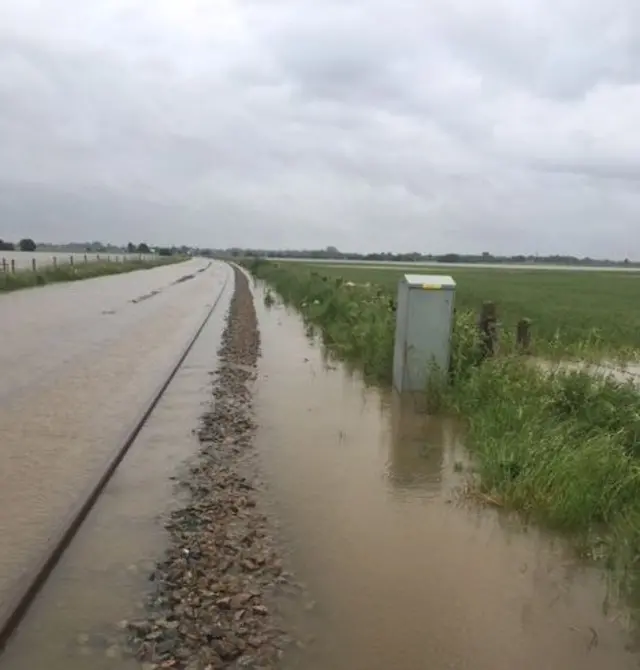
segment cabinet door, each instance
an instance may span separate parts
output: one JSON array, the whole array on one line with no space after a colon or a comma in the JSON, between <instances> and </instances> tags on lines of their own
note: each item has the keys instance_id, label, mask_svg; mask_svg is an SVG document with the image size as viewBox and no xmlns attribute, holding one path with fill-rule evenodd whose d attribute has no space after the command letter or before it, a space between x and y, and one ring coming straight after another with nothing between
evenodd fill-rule
<instances>
[{"instance_id":1,"label":"cabinet door","mask_svg":"<svg viewBox=\"0 0 640 670\"><path fill-rule=\"evenodd\" d=\"M446 371L449 365L450 343L454 295L452 291L438 290L414 289L409 290L406 349L406 372L409 376L408 390L421 390L425 388L429 371L434 365L442 371Z\"/></svg>"}]
</instances>

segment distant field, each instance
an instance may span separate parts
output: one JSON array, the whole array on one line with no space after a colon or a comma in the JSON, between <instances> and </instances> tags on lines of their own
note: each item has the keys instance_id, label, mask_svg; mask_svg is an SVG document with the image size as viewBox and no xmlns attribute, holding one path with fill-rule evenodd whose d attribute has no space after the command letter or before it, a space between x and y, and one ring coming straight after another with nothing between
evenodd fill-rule
<instances>
[{"instance_id":1,"label":"distant field","mask_svg":"<svg viewBox=\"0 0 640 670\"><path fill-rule=\"evenodd\" d=\"M394 293L398 281L404 272L450 274L457 282L456 304L460 308L478 309L484 300L491 300L497 303L501 320L505 328L514 328L519 318L526 317L533 319L535 339L549 348L554 341L559 349L573 351L579 355L590 351L626 353L630 348L640 356L640 274L634 272L541 270L479 268L407 266L401 267L380 267L315 263L300 263L295 266L301 272L315 270L330 277L340 277L356 283L376 283Z\"/></svg>"},{"instance_id":2,"label":"distant field","mask_svg":"<svg viewBox=\"0 0 640 670\"><path fill-rule=\"evenodd\" d=\"M640 267L619 265L556 265L544 263L486 263L420 262L409 263L405 262L338 259L286 258L271 257L270 261L330 265L334 267L363 267L387 269L395 269L408 268L414 273L429 269L438 270L437 274L449 273L452 268L469 269L485 269L535 271L608 272L640 273Z\"/></svg>"}]
</instances>

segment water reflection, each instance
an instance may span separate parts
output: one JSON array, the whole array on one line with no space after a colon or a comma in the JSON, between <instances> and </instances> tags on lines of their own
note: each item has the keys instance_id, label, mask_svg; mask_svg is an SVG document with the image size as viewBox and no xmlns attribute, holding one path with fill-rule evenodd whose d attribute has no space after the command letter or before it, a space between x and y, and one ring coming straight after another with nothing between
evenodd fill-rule
<instances>
[{"instance_id":1,"label":"water reflection","mask_svg":"<svg viewBox=\"0 0 640 670\"><path fill-rule=\"evenodd\" d=\"M421 489L426 493L439 494L443 476L445 453L451 448L452 432L451 421L428 415L423 399L417 394L401 395L394 391L389 394L390 411L386 413L391 422L391 440L389 446L388 476L390 481L396 489Z\"/></svg>"}]
</instances>

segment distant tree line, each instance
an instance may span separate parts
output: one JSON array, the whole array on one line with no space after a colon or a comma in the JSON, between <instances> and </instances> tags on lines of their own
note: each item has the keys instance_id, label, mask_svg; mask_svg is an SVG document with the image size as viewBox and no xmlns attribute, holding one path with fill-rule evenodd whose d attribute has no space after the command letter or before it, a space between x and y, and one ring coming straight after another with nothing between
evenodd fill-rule
<instances>
[{"instance_id":1,"label":"distant tree line","mask_svg":"<svg viewBox=\"0 0 640 670\"><path fill-rule=\"evenodd\" d=\"M144 242L137 243L129 242L123 246L99 242L70 243L57 245L36 242L30 238L23 238L17 244L0 239L0 251L13 251L17 250L29 252L39 250L64 253L156 253L163 256L180 255L199 255L225 258L236 257L289 258L325 260L341 260L410 263L415 262L441 262L445 263L540 264L587 266L617 266L640 267L640 262L633 262L628 259L620 260L598 259L565 255L514 255L510 256L494 255L486 251L480 254L461 254L457 253L429 254L414 251L402 253L383 252L371 253L341 252L334 246L329 246L323 249L256 249L236 247L222 249L200 248L184 246L154 246Z\"/></svg>"},{"instance_id":2,"label":"distant tree line","mask_svg":"<svg viewBox=\"0 0 640 670\"><path fill-rule=\"evenodd\" d=\"M17 246L19 251L36 251L36 243L32 239L28 238L24 238L19 241ZM16 245L12 242L6 242L0 238L0 250L9 251L16 251Z\"/></svg>"},{"instance_id":3,"label":"distant tree line","mask_svg":"<svg viewBox=\"0 0 640 670\"><path fill-rule=\"evenodd\" d=\"M154 247L145 242L136 243L130 242L123 246L115 245L110 243L94 242L56 244L41 243L37 244L32 238L23 238L18 243L10 242L0 239L0 251L14 251L33 252L37 250L64 253L134 253L147 254L156 253L163 256L169 256L179 254L184 255L192 253L192 248L185 246L174 246Z\"/></svg>"},{"instance_id":4,"label":"distant tree line","mask_svg":"<svg viewBox=\"0 0 640 670\"><path fill-rule=\"evenodd\" d=\"M272 250L242 248L236 247L224 249L211 249L199 250L200 254L221 257L297 258L302 259L367 261L408 263L417 262L467 263L516 264L540 264L590 266L619 266L640 267L640 263L625 259L621 261L564 255L541 256L537 255L514 255L510 256L494 255L489 252L478 254L461 254L457 253L431 254L416 252L397 253L385 252L363 254L352 252L341 252L336 247L330 246L324 249L306 250L270 249Z\"/></svg>"},{"instance_id":5,"label":"distant tree line","mask_svg":"<svg viewBox=\"0 0 640 670\"><path fill-rule=\"evenodd\" d=\"M127 253L134 253L147 254L152 253L147 243L143 242L136 245L130 241L127 245Z\"/></svg>"}]
</instances>

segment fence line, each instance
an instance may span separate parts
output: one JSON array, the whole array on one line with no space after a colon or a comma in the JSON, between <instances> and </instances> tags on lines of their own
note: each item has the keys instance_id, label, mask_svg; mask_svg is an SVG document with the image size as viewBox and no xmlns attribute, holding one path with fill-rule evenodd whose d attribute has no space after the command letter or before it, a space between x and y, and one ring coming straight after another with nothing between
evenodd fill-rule
<instances>
[{"instance_id":1,"label":"fence line","mask_svg":"<svg viewBox=\"0 0 640 670\"><path fill-rule=\"evenodd\" d=\"M480 333L481 351L483 358L494 356L498 352L500 329L500 323L498 319L498 312L497 305L492 301L487 301L482 304L477 324ZM519 320L516 327L516 350L523 354L532 354L532 320L526 317Z\"/></svg>"},{"instance_id":2,"label":"fence line","mask_svg":"<svg viewBox=\"0 0 640 670\"><path fill-rule=\"evenodd\" d=\"M85 264L99 262L111 262L118 263L128 261L140 261L149 260L155 258L155 254L140 254L142 253L130 254L123 253L119 254L74 254L46 255L44 254L40 257L31 256L30 258L25 254L20 254L20 260L25 262L17 266L15 258L2 257L0 261L0 272L13 274L19 271L29 270L35 272L39 269L49 267L56 268L62 265L73 266L78 263Z\"/></svg>"}]
</instances>

